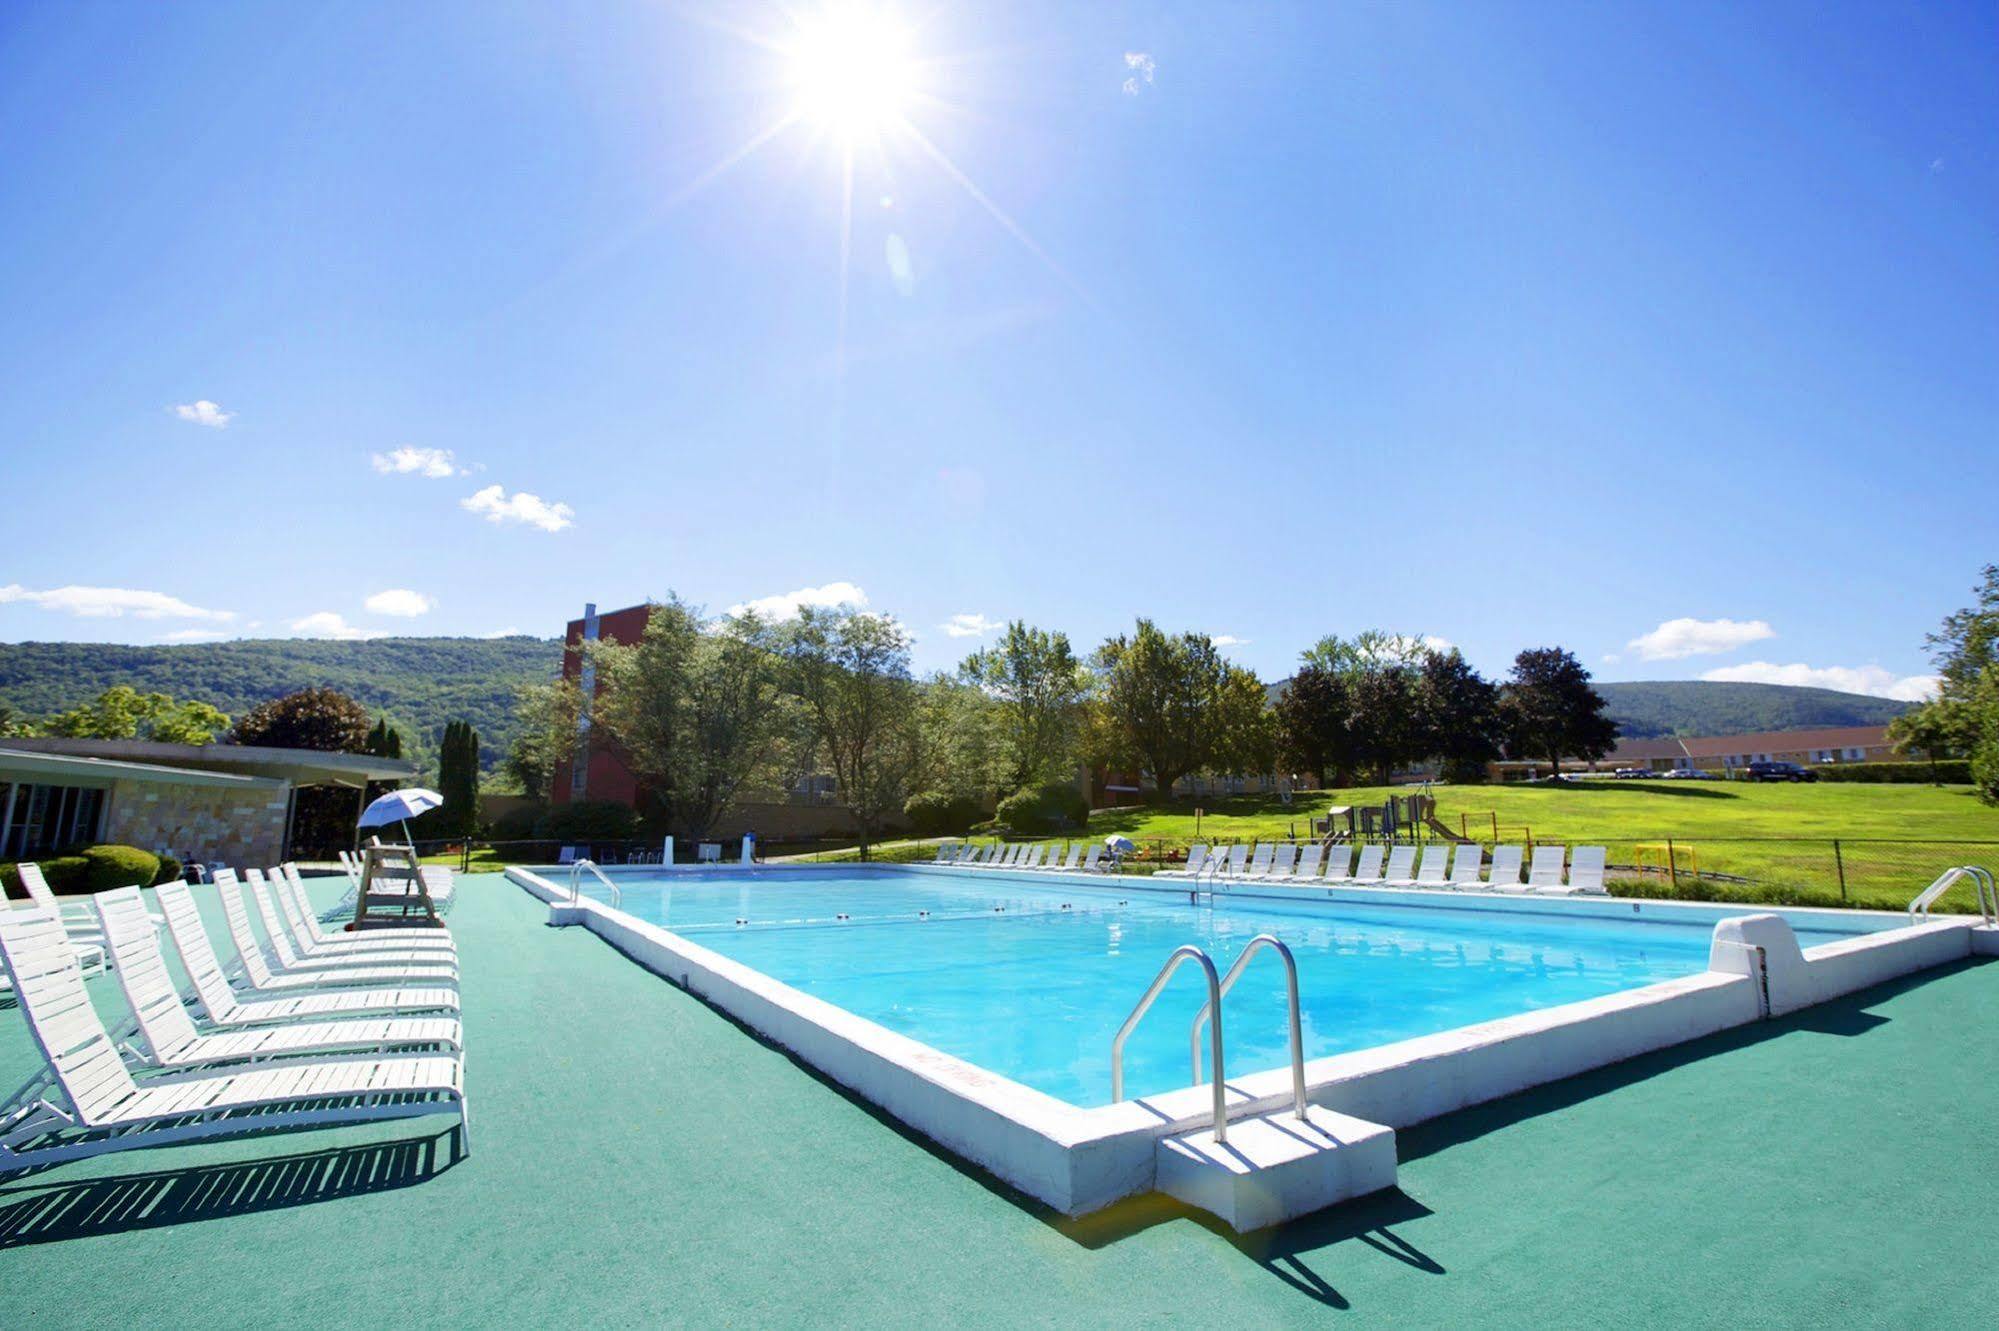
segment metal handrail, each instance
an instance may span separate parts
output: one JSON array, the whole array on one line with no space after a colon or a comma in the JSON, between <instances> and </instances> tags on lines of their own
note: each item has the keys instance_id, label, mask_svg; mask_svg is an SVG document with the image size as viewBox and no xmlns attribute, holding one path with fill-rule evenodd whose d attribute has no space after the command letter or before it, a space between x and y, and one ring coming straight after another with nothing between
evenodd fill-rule
<instances>
[{"instance_id":1,"label":"metal handrail","mask_svg":"<svg viewBox=\"0 0 1999 1331\"><path fill-rule=\"evenodd\" d=\"M608 877L594 861L584 857L573 862L571 866L570 882L572 905L580 900L582 870L587 869L609 890L613 907L622 907L622 894L616 883Z\"/></svg>"},{"instance_id":2,"label":"metal handrail","mask_svg":"<svg viewBox=\"0 0 1999 1331\"><path fill-rule=\"evenodd\" d=\"M1974 881L1979 915L1987 924L1999 924L1999 887L1990 871L1976 864L1947 868L1939 877L1912 900L1908 908L1910 920L1929 919L1930 907L1960 880L1969 877Z\"/></svg>"},{"instance_id":3,"label":"metal handrail","mask_svg":"<svg viewBox=\"0 0 1999 1331\"><path fill-rule=\"evenodd\" d=\"M1294 956L1286 944L1275 936L1267 933L1253 937L1220 982L1218 996L1211 1005L1218 1012L1220 999L1225 998L1254 955L1264 947L1274 949L1285 968L1288 992L1288 1013L1294 1105L1295 1114L1303 1120L1307 1112L1298 975ZM1203 1005L1190 1027L1190 1052L1195 1083L1199 1084L1201 1069L1200 1030L1210 1015L1210 1005Z\"/></svg>"},{"instance_id":4,"label":"metal handrail","mask_svg":"<svg viewBox=\"0 0 1999 1331\"><path fill-rule=\"evenodd\" d=\"M1212 1061L1215 1071L1213 1082L1213 1130L1217 1144L1225 1143L1227 1122L1224 1069L1225 1053L1220 1004L1220 982L1215 966L1205 951L1191 943L1176 948L1118 1031L1112 1045L1112 1102L1123 1101L1122 1052L1127 1039L1177 969L1188 960L1197 961L1205 973L1210 1005L1216 1014L1211 1031Z\"/></svg>"}]
</instances>

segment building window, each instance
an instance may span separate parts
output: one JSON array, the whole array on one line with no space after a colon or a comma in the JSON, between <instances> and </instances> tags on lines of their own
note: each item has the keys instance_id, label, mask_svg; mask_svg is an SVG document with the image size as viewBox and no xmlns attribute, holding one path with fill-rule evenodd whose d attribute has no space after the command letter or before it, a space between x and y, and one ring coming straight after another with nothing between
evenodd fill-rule
<instances>
[{"instance_id":1,"label":"building window","mask_svg":"<svg viewBox=\"0 0 1999 1331\"><path fill-rule=\"evenodd\" d=\"M35 858L56 850L94 842L98 838L105 793L102 789L20 783L0 786L0 861Z\"/></svg>"}]
</instances>

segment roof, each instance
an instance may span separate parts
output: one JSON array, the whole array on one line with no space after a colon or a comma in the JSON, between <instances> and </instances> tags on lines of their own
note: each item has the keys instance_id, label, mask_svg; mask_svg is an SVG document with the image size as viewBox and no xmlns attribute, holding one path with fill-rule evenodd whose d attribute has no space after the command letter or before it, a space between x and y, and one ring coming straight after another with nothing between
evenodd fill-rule
<instances>
[{"instance_id":1,"label":"roof","mask_svg":"<svg viewBox=\"0 0 1999 1331\"><path fill-rule=\"evenodd\" d=\"M338 785L358 788L371 781L402 781L416 776L416 766L407 760L305 749L218 744L201 746L130 740L39 738L6 741L10 751L88 758L153 767L163 771L200 771L286 780L298 785Z\"/></svg>"},{"instance_id":2,"label":"roof","mask_svg":"<svg viewBox=\"0 0 1999 1331\"><path fill-rule=\"evenodd\" d=\"M1754 752L1793 752L1816 749L1833 749L1849 747L1879 747L1887 745L1886 726L1874 725L1754 733L1725 736L1690 738L1681 741L1688 755L1695 758L1713 757Z\"/></svg>"},{"instance_id":3,"label":"roof","mask_svg":"<svg viewBox=\"0 0 1999 1331\"><path fill-rule=\"evenodd\" d=\"M1674 738L1641 738L1637 739L1621 739L1606 760L1621 763L1679 759L1687 755L1681 740Z\"/></svg>"},{"instance_id":4,"label":"roof","mask_svg":"<svg viewBox=\"0 0 1999 1331\"><path fill-rule=\"evenodd\" d=\"M149 781L153 783L246 789L281 789L284 783L280 779L123 761L97 757L6 749L0 749L0 777L36 779L46 784L91 784L120 780Z\"/></svg>"}]
</instances>

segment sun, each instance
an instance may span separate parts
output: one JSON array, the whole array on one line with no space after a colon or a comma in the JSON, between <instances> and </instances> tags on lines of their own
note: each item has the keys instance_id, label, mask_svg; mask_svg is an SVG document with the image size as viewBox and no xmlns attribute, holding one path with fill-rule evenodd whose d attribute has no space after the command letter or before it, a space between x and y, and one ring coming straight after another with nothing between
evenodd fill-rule
<instances>
[{"instance_id":1,"label":"sun","mask_svg":"<svg viewBox=\"0 0 1999 1331\"><path fill-rule=\"evenodd\" d=\"M919 66L908 30L883 8L855 0L845 3L834 0L795 18L795 30L784 48L795 102L793 112L800 121L833 135L848 145L877 138L904 122L918 91Z\"/></svg>"}]
</instances>

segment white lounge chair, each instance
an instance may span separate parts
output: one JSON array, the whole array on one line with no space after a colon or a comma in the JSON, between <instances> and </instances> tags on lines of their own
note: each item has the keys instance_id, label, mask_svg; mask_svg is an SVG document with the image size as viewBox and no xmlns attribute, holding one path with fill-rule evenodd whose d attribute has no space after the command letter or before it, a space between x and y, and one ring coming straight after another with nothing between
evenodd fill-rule
<instances>
[{"instance_id":1,"label":"white lounge chair","mask_svg":"<svg viewBox=\"0 0 1999 1331\"><path fill-rule=\"evenodd\" d=\"M1046 852L1046 847L1038 843L1028 849L1018 867L1031 870L1038 868Z\"/></svg>"},{"instance_id":2,"label":"white lounge chair","mask_svg":"<svg viewBox=\"0 0 1999 1331\"><path fill-rule=\"evenodd\" d=\"M1314 841L1304 847L1292 877L1293 882L1309 882L1317 880L1323 866L1325 848L1322 843Z\"/></svg>"},{"instance_id":3,"label":"white lounge chair","mask_svg":"<svg viewBox=\"0 0 1999 1331\"><path fill-rule=\"evenodd\" d=\"M1414 870L1417 848L1412 845L1397 845L1391 851L1382 878L1384 884L1392 886L1414 886Z\"/></svg>"},{"instance_id":4,"label":"white lounge chair","mask_svg":"<svg viewBox=\"0 0 1999 1331\"><path fill-rule=\"evenodd\" d=\"M1093 873L1100 871L1100 863L1104 850L1102 843L1092 843L1089 848L1080 867L1079 872Z\"/></svg>"},{"instance_id":5,"label":"white lounge chair","mask_svg":"<svg viewBox=\"0 0 1999 1331\"><path fill-rule=\"evenodd\" d=\"M1523 852L1520 846L1496 846L1493 853L1486 888L1493 891L1522 891L1521 876Z\"/></svg>"},{"instance_id":6,"label":"white lounge chair","mask_svg":"<svg viewBox=\"0 0 1999 1331\"><path fill-rule=\"evenodd\" d=\"M241 1026L293 1021L310 1017L346 1017L458 1010L460 1005L456 988L439 985L304 991L273 997L252 993L239 994L226 977L200 918L198 908L186 884L171 880L154 889L170 935L206 1021L219 1026Z\"/></svg>"},{"instance_id":7,"label":"white lounge chair","mask_svg":"<svg viewBox=\"0 0 1999 1331\"><path fill-rule=\"evenodd\" d=\"M1167 878L1199 876L1208 853L1208 844L1197 842L1191 845L1184 865L1179 868L1162 870L1153 876Z\"/></svg>"},{"instance_id":8,"label":"white lounge chair","mask_svg":"<svg viewBox=\"0 0 1999 1331\"><path fill-rule=\"evenodd\" d=\"M124 1149L170 1144L247 1131L327 1125L458 1112L465 1149L469 1152L469 1113L462 1081L462 1059L455 1054L288 1061L221 1073L164 1075L135 1081L89 998L76 957L59 916L38 908L0 911L0 960L11 980L49 1078L34 1101L0 1127L0 1171L12 1171ZM50 1099L59 1086L64 1105Z\"/></svg>"},{"instance_id":9,"label":"white lounge chair","mask_svg":"<svg viewBox=\"0 0 1999 1331\"><path fill-rule=\"evenodd\" d=\"M79 964L88 973L97 973L107 964L101 927L87 903L79 902L61 903L49 886L37 862L21 862L16 864L17 875L33 906L53 914L62 925L66 936L77 951ZM0 896L0 906L8 905Z\"/></svg>"},{"instance_id":10,"label":"white lounge chair","mask_svg":"<svg viewBox=\"0 0 1999 1331\"><path fill-rule=\"evenodd\" d=\"M1383 882L1383 860L1385 853L1385 847L1378 843L1361 846L1353 871L1343 881L1347 884L1377 886Z\"/></svg>"},{"instance_id":11,"label":"white lounge chair","mask_svg":"<svg viewBox=\"0 0 1999 1331\"><path fill-rule=\"evenodd\" d=\"M1416 886L1439 890L1448 886L1447 870L1450 853L1450 844L1443 842L1432 842L1423 848L1415 877Z\"/></svg>"},{"instance_id":12,"label":"white lounge chair","mask_svg":"<svg viewBox=\"0 0 1999 1331\"><path fill-rule=\"evenodd\" d=\"M1477 888L1483 886L1481 875L1484 862L1482 846L1477 843L1461 843L1455 847L1448 884L1453 889Z\"/></svg>"},{"instance_id":13,"label":"white lounge chair","mask_svg":"<svg viewBox=\"0 0 1999 1331\"><path fill-rule=\"evenodd\" d=\"M1246 872L1232 872L1231 877L1259 878L1268 874L1275 850L1275 843L1265 842L1257 845L1254 854L1251 858Z\"/></svg>"},{"instance_id":14,"label":"white lounge chair","mask_svg":"<svg viewBox=\"0 0 1999 1331\"><path fill-rule=\"evenodd\" d=\"M253 931L246 902L247 886L231 878L216 885L224 906L227 927L238 954L239 963L252 988L264 994L311 988L419 984L456 985L456 966L357 965L350 961L336 964L299 962L294 955L288 965L284 958L290 947L272 939L272 952L267 954Z\"/></svg>"},{"instance_id":15,"label":"white lounge chair","mask_svg":"<svg viewBox=\"0 0 1999 1331\"><path fill-rule=\"evenodd\" d=\"M171 1069L288 1055L383 1050L404 1045L451 1051L462 1049L461 1023L452 1017L395 1017L297 1023L199 1032L177 993L154 927L137 886L99 894L94 900L127 1002L136 1020L148 1063Z\"/></svg>"},{"instance_id":16,"label":"white lounge chair","mask_svg":"<svg viewBox=\"0 0 1999 1331\"><path fill-rule=\"evenodd\" d=\"M1606 848L1601 846L1577 847L1570 860L1567 883L1564 892L1573 895L1601 895L1607 892L1604 881L1606 862Z\"/></svg>"},{"instance_id":17,"label":"white lounge chair","mask_svg":"<svg viewBox=\"0 0 1999 1331\"><path fill-rule=\"evenodd\" d=\"M1286 842L1278 844L1263 874L1255 876L1262 881L1274 881L1289 878L1295 869L1299 850L1294 844Z\"/></svg>"},{"instance_id":18,"label":"white lounge chair","mask_svg":"<svg viewBox=\"0 0 1999 1331\"><path fill-rule=\"evenodd\" d=\"M1563 866L1566 849L1562 844L1541 844L1534 847L1528 875L1528 890L1538 892L1559 892L1563 887Z\"/></svg>"},{"instance_id":19,"label":"white lounge chair","mask_svg":"<svg viewBox=\"0 0 1999 1331\"><path fill-rule=\"evenodd\" d=\"M272 874L272 883L278 887L281 902L289 899L293 908L286 915L294 927L294 937L302 943L308 940L315 946L350 948L359 951L374 947L386 949L412 948L456 952L455 943L447 927L436 926L392 926L369 929L365 932L329 931L321 926L302 878L295 865L288 863ZM309 955L313 949L302 947Z\"/></svg>"},{"instance_id":20,"label":"white lounge chair","mask_svg":"<svg viewBox=\"0 0 1999 1331\"><path fill-rule=\"evenodd\" d=\"M1062 872L1072 872L1077 868L1084 849L1083 842L1069 843L1064 861L1059 867Z\"/></svg>"},{"instance_id":21,"label":"white lounge chair","mask_svg":"<svg viewBox=\"0 0 1999 1331\"><path fill-rule=\"evenodd\" d=\"M294 911L282 909L289 897L254 870L247 871L248 888L279 964L291 969L332 968L338 966L384 966L401 964L447 970L454 980L457 974L456 955L447 936L444 947L424 947L373 938L361 933L342 935L340 941L319 942L301 938Z\"/></svg>"},{"instance_id":22,"label":"white lounge chair","mask_svg":"<svg viewBox=\"0 0 1999 1331\"><path fill-rule=\"evenodd\" d=\"M1351 843L1335 842L1326 846L1326 863L1323 876L1325 882L1334 884L1349 881L1349 872L1353 858L1353 848Z\"/></svg>"}]
</instances>

